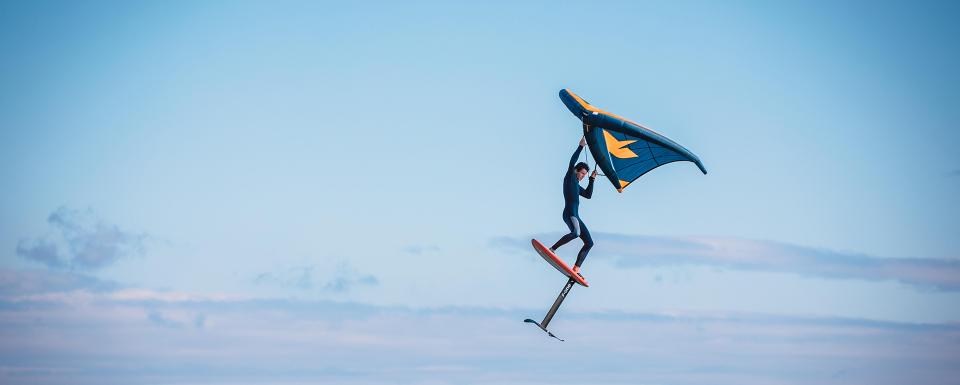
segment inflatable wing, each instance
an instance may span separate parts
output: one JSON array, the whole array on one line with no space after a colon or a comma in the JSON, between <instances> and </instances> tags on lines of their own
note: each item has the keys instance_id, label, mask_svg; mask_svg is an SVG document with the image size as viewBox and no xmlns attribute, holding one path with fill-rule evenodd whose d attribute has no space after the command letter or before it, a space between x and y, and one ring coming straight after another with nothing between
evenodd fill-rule
<instances>
[{"instance_id":1,"label":"inflatable wing","mask_svg":"<svg viewBox=\"0 0 960 385\"><path fill-rule=\"evenodd\" d=\"M659 133L641 125L595 107L591 105L578 96L563 88L559 96L568 109L583 122L588 145L597 165L619 192L636 179L655 168L668 163L679 161L691 161L706 175L706 170L698 157L685 148Z\"/></svg>"}]
</instances>

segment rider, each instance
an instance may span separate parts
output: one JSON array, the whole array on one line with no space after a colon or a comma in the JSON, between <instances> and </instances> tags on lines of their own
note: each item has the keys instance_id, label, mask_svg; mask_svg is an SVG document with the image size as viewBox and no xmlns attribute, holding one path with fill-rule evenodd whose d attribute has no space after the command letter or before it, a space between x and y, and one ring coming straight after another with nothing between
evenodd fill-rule
<instances>
[{"instance_id":1,"label":"rider","mask_svg":"<svg viewBox=\"0 0 960 385\"><path fill-rule=\"evenodd\" d=\"M578 215L579 195L590 200L592 196L594 181L598 171L594 170L590 176L588 185L586 189L580 186L579 182L587 175L589 168L585 162L576 162L587 141L582 138L569 163L563 182L563 191L565 203L563 214L563 219L570 232L558 240L550 249L554 251L561 246L578 237L582 239L583 245L578 254L573 270L576 274L580 275L580 267L594 243L587 228Z\"/></svg>"}]
</instances>

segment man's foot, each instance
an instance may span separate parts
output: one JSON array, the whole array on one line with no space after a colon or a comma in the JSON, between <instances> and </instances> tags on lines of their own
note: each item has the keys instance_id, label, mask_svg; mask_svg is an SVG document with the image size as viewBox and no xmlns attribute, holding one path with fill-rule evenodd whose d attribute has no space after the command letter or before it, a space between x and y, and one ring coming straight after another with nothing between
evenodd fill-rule
<instances>
[{"instance_id":1,"label":"man's foot","mask_svg":"<svg viewBox=\"0 0 960 385\"><path fill-rule=\"evenodd\" d=\"M586 278L581 274L580 273L580 267L575 265L572 270L573 270L573 272L582 278Z\"/></svg>"}]
</instances>

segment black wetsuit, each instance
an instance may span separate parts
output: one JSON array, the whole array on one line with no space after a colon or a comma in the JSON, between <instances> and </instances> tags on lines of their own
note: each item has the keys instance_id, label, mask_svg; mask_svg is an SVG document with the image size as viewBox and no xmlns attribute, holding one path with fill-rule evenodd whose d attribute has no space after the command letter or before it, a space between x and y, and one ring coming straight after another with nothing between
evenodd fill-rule
<instances>
[{"instance_id":1,"label":"black wetsuit","mask_svg":"<svg viewBox=\"0 0 960 385\"><path fill-rule=\"evenodd\" d=\"M576 176L576 172L575 168L576 162L583 148L582 146L578 146L571 159L563 182L563 191L565 203L563 214L563 219L570 231L554 244L551 249L555 250L575 238L580 237L583 241L583 245L578 255L575 266L581 266L591 248L594 244L586 226L579 217L578 209L579 205L579 197L582 196L588 200L592 197L594 178L590 176L588 186L585 190L580 186Z\"/></svg>"}]
</instances>

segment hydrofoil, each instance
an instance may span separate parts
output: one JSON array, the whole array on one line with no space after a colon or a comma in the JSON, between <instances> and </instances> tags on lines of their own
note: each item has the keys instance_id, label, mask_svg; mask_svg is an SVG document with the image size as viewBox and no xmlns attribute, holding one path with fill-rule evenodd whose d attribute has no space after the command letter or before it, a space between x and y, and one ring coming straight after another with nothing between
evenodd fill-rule
<instances>
[{"instance_id":1,"label":"hydrofoil","mask_svg":"<svg viewBox=\"0 0 960 385\"><path fill-rule=\"evenodd\" d=\"M560 293L542 321L538 322L528 318L523 322L533 323L549 335L561 341L564 341L546 329L567 295L575 283L577 283L585 287L590 287L582 275L576 273L561 259L552 251L536 239L532 239L531 242L538 254L552 266L569 278Z\"/></svg>"}]
</instances>

